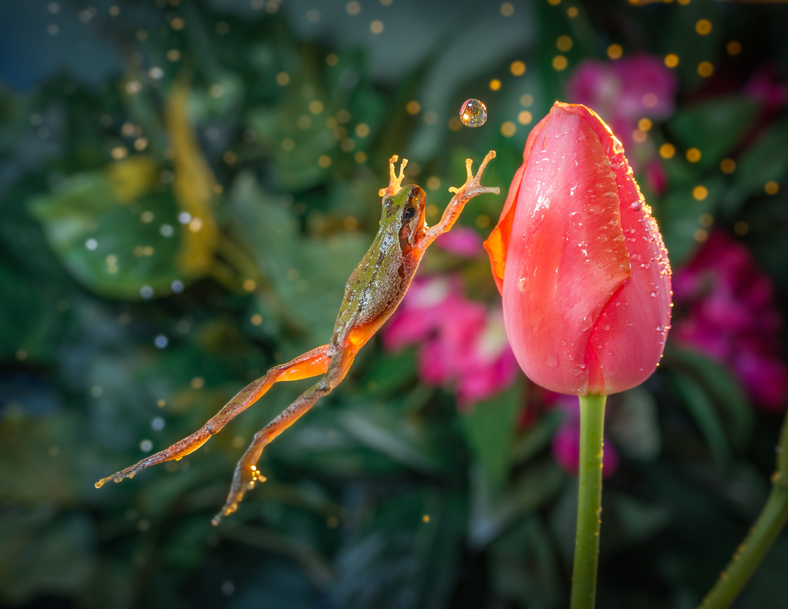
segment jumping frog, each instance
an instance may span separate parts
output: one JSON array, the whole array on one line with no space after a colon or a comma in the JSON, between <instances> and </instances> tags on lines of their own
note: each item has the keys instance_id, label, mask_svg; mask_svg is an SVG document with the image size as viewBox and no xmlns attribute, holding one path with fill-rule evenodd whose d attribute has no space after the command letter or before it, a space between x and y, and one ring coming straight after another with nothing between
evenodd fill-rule
<instances>
[{"instance_id":1,"label":"jumping frog","mask_svg":"<svg viewBox=\"0 0 788 609\"><path fill-rule=\"evenodd\" d=\"M407 159L402 159L398 175L395 171L396 155L389 160L390 183L378 193L382 198L382 214L378 231L370 248L349 278L330 342L303 354L289 362L272 367L265 375L246 386L198 430L164 450L143 459L136 464L98 481L95 485L98 489L110 480L119 482L150 466L171 460L178 460L199 448L231 420L258 400L277 382L298 380L322 375L316 384L308 389L266 426L255 434L253 441L237 464L228 496L222 510L211 520L215 525L225 516L235 512L246 491L266 479L256 468L264 447L305 414L319 399L332 391L345 377L357 353L395 311L407 291L425 251L437 237L451 229L468 201L479 194L488 193L499 194L499 188L485 187L479 183L488 162L495 157L495 151L489 151L474 177L471 158L466 160L466 181L461 187L448 189L454 194L437 225L429 229L425 220L425 191L417 185L401 186Z\"/></svg>"}]
</instances>

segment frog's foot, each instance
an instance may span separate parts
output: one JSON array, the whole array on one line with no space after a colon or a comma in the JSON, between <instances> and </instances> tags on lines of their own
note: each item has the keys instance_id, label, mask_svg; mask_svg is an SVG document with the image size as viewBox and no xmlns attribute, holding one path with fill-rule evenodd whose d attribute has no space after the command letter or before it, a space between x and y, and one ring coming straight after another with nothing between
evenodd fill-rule
<instances>
[{"instance_id":1,"label":"frog's foot","mask_svg":"<svg viewBox=\"0 0 788 609\"><path fill-rule=\"evenodd\" d=\"M390 182L387 187L379 190L379 196L383 197L396 195L401 188L401 184L404 178L404 168L407 166L408 160L403 158L400 166L398 176L395 170L395 164L398 159L398 155L393 155L390 159L389 163L390 175Z\"/></svg>"},{"instance_id":2,"label":"frog's foot","mask_svg":"<svg viewBox=\"0 0 788 609\"><path fill-rule=\"evenodd\" d=\"M212 525L217 526L220 522L222 517L228 516L237 511L239 503L242 501L247 490L251 490L257 482L261 483L266 481L266 477L261 474L255 465L250 465L246 463L246 459L242 458L238 463L235 470L230 490L225 503L220 512L215 515L212 520Z\"/></svg>"},{"instance_id":3,"label":"frog's foot","mask_svg":"<svg viewBox=\"0 0 788 609\"><path fill-rule=\"evenodd\" d=\"M483 187L480 182L483 173L489 161L496 157L496 152L492 149L485 157L474 176L472 169L472 159L466 159L466 172L467 176L465 182L460 188L450 187L449 191L455 194L458 199L468 200L480 194L488 193L499 194L501 190L497 187Z\"/></svg>"}]
</instances>

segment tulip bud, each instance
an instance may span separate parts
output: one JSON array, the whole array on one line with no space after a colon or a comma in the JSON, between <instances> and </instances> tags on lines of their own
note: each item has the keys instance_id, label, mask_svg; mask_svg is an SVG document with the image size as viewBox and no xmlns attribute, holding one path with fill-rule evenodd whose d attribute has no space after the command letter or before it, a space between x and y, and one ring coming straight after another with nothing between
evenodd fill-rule
<instances>
[{"instance_id":1,"label":"tulip bud","mask_svg":"<svg viewBox=\"0 0 788 609\"><path fill-rule=\"evenodd\" d=\"M502 300L507 335L520 366L532 381L550 390L570 394L611 394L636 386L650 376L661 358L669 326L671 307L670 265L658 227L635 181L620 142L596 114L584 106L556 103L549 114L530 132L524 151L524 163L516 173L498 224L485 243Z\"/></svg>"}]
</instances>

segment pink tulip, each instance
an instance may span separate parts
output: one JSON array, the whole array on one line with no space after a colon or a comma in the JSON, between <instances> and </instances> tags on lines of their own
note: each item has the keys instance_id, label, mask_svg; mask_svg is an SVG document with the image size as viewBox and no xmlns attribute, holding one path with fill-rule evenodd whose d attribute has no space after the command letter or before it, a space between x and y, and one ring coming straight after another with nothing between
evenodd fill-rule
<instances>
[{"instance_id":1,"label":"pink tulip","mask_svg":"<svg viewBox=\"0 0 788 609\"><path fill-rule=\"evenodd\" d=\"M525 147L523 164L515 175L498 225L485 243L495 279L502 296L506 331L519 364L529 378L546 389L569 394L611 394L636 386L650 376L661 358L669 326L671 305L670 265L659 230L635 181L621 145L604 122L586 106L556 103L549 114L532 130Z\"/></svg>"}]
</instances>

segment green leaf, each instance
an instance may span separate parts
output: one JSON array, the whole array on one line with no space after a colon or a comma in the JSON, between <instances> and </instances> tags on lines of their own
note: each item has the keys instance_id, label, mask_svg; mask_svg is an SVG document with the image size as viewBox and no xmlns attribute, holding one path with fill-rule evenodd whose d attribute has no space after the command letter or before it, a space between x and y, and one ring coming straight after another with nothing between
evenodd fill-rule
<instances>
[{"instance_id":1,"label":"green leaf","mask_svg":"<svg viewBox=\"0 0 788 609\"><path fill-rule=\"evenodd\" d=\"M673 380L682 396L685 404L698 426L706 441L713 456L719 465L726 462L730 455L730 449L722 423L716 411L712 400L701 384L691 376L679 370L673 372Z\"/></svg>"},{"instance_id":2,"label":"green leaf","mask_svg":"<svg viewBox=\"0 0 788 609\"><path fill-rule=\"evenodd\" d=\"M524 407L523 383L516 383L498 395L475 404L470 411L463 413L461 417L463 433L474 457L486 471L486 476L495 488L502 488L506 479L512 457L512 444L517 420Z\"/></svg>"},{"instance_id":3,"label":"green leaf","mask_svg":"<svg viewBox=\"0 0 788 609\"><path fill-rule=\"evenodd\" d=\"M764 185L767 181L783 181L788 171L788 148L785 144L788 139L788 119L770 126L758 139L755 143L743 153L738 163L737 169L733 175L735 185L744 188L747 194L756 193L762 193Z\"/></svg>"},{"instance_id":4,"label":"green leaf","mask_svg":"<svg viewBox=\"0 0 788 609\"><path fill-rule=\"evenodd\" d=\"M629 457L649 461L656 459L659 454L661 446L661 436L657 411L657 404L653 395L641 387L637 387L611 397L613 401L610 410L611 415L607 425L607 430L614 439L618 448Z\"/></svg>"},{"instance_id":5,"label":"green leaf","mask_svg":"<svg viewBox=\"0 0 788 609\"><path fill-rule=\"evenodd\" d=\"M678 144L685 149L696 147L702 153L698 165L704 167L716 167L720 160L729 155L735 146L750 128L759 108L759 103L738 96L733 97L717 98L678 110L668 124L669 129Z\"/></svg>"}]
</instances>

